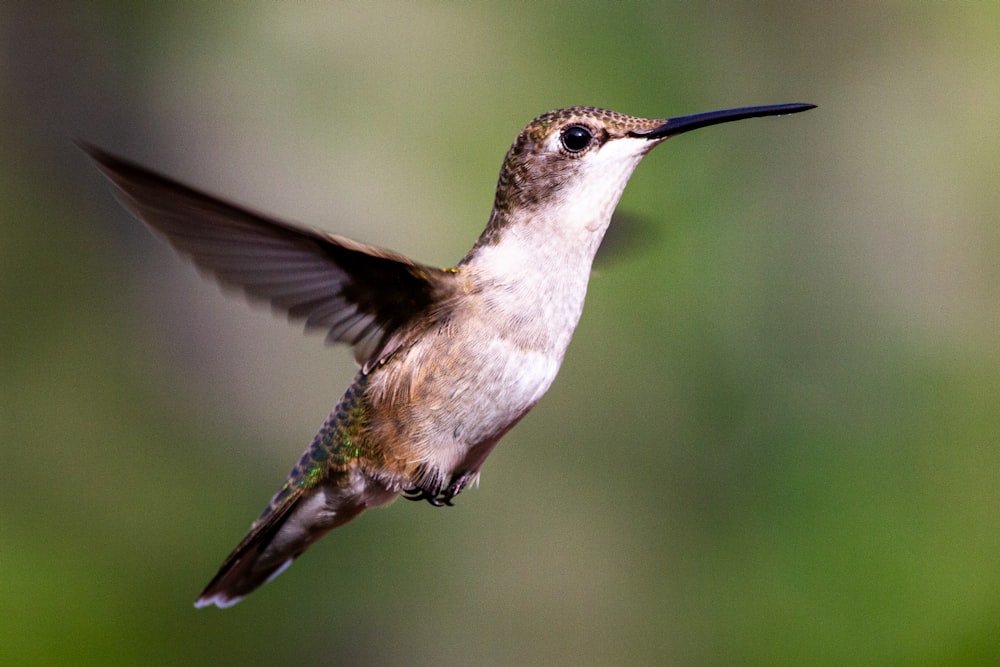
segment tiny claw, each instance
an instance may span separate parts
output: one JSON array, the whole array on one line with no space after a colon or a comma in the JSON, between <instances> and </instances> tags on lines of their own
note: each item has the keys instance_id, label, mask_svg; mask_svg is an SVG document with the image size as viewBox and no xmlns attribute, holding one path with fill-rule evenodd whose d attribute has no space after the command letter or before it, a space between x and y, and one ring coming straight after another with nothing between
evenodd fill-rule
<instances>
[{"instance_id":1,"label":"tiny claw","mask_svg":"<svg viewBox=\"0 0 1000 667\"><path fill-rule=\"evenodd\" d=\"M465 474L453 480L445 490L439 496L446 505L453 506L452 500L460 493L461 493L474 476Z\"/></svg>"},{"instance_id":2,"label":"tiny claw","mask_svg":"<svg viewBox=\"0 0 1000 667\"><path fill-rule=\"evenodd\" d=\"M425 500L434 507L454 506L452 501L475 478L475 474L466 473L452 479L448 487L443 490L438 487L430 490L419 487L404 490L402 496L408 500L415 501Z\"/></svg>"},{"instance_id":3,"label":"tiny claw","mask_svg":"<svg viewBox=\"0 0 1000 667\"><path fill-rule=\"evenodd\" d=\"M437 494L433 494L424 489L416 488L403 490L403 496L406 500L417 501L425 500L434 507L440 507L445 504L452 505L447 499L443 502L439 500Z\"/></svg>"}]
</instances>

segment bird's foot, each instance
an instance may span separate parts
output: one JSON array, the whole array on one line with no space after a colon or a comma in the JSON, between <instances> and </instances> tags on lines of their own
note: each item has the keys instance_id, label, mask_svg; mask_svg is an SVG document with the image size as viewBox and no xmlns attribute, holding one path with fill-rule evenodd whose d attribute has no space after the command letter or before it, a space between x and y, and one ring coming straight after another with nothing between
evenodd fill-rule
<instances>
[{"instance_id":1,"label":"bird's foot","mask_svg":"<svg viewBox=\"0 0 1000 667\"><path fill-rule=\"evenodd\" d=\"M471 473L466 473L453 479L448 487L442 491L439 487L431 489L426 489L418 487L408 489L403 492L403 497L408 500L417 501L425 500L434 507L453 506L452 500L475 478L475 474Z\"/></svg>"},{"instance_id":2,"label":"bird's foot","mask_svg":"<svg viewBox=\"0 0 1000 667\"><path fill-rule=\"evenodd\" d=\"M476 473L465 473L460 476L453 479L447 488L443 491L439 497L446 505L452 505L451 500L464 490L468 484L476 478Z\"/></svg>"},{"instance_id":3,"label":"bird's foot","mask_svg":"<svg viewBox=\"0 0 1000 667\"><path fill-rule=\"evenodd\" d=\"M418 488L412 488L403 491L403 496L406 500L417 501L425 500L434 507L441 507L445 505L451 506L450 498L444 499L444 495L438 491L430 491L426 489Z\"/></svg>"}]
</instances>

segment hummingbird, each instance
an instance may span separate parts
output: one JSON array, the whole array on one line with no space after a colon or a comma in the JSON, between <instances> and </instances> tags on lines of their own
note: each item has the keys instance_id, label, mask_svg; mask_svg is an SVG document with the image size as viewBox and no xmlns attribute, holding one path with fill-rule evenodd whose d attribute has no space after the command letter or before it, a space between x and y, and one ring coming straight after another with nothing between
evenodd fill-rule
<instances>
[{"instance_id":1,"label":"hummingbird","mask_svg":"<svg viewBox=\"0 0 1000 667\"><path fill-rule=\"evenodd\" d=\"M488 224L469 252L453 267L435 268L387 250L280 220L210 195L88 144L80 144L117 189L124 206L220 284L241 289L253 300L264 302L310 329L325 330L327 342L349 344L359 365L356 375L276 494L197 599L195 606L229 607L281 573L316 540L367 510L402 497L445 507L479 477L481 467L500 439L538 403L554 381L582 312L592 263L627 181L642 158L668 138L703 127L742 119L803 112L816 105L796 103L720 110L665 119L647 119L583 105L551 111L534 119L520 132L503 161Z\"/></svg>"}]
</instances>

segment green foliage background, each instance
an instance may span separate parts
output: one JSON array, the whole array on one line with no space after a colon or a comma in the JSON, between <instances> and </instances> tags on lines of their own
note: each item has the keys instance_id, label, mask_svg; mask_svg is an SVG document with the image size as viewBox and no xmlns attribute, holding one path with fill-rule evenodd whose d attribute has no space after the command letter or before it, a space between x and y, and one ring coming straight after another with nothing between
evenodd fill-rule
<instances>
[{"instance_id":1,"label":"green foliage background","mask_svg":"<svg viewBox=\"0 0 1000 667\"><path fill-rule=\"evenodd\" d=\"M1000 662L1000 328L1000 143L995 139L1000 90L1000 6L993 3L425 3L104 3L0 4L0 565L0 662L7 664L832 664L979 665ZM351 377L350 355L219 292L122 211L72 140L85 139L262 210L448 266L462 256L486 222L499 161L518 130L538 112L578 103L661 117L725 107L794 101L815 102L819 109L795 117L750 120L684 135L656 151L641 164L621 203L627 248L597 266L583 320L554 389L488 460L481 485L445 511L404 503L373 512L322 541L283 576L231 610L193 610L192 600L273 493Z\"/></svg>"}]
</instances>

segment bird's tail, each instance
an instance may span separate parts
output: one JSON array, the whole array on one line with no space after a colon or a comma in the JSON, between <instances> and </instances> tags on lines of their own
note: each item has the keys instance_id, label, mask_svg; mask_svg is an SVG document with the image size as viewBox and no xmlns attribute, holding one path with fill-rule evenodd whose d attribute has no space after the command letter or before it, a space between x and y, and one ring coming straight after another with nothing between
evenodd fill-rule
<instances>
[{"instance_id":1,"label":"bird's tail","mask_svg":"<svg viewBox=\"0 0 1000 667\"><path fill-rule=\"evenodd\" d=\"M255 522L246 536L226 559L215 576L202 592L195 603L196 607L215 605L221 608L232 606L257 588L282 572L304 548L290 554L278 553L271 547L282 528L301 502L301 498L297 498L276 511L271 508Z\"/></svg>"},{"instance_id":2,"label":"bird's tail","mask_svg":"<svg viewBox=\"0 0 1000 667\"><path fill-rule=\"evenodd\" d=\"M351 520L365 509L365 503L331 501L327 489L321 486L304 491L299 489L290 492L287 486L275 498L241 542L226 559L215 576L202 592L195 603L196 608L215 605L221 608L232 606L259 587L276 577L312 544L332 529Z\"/></svg>"}]
</instances>

